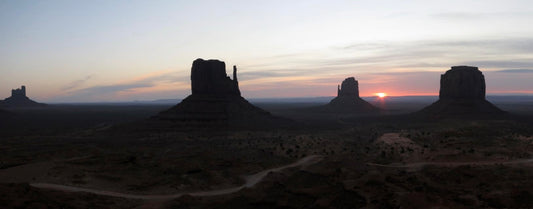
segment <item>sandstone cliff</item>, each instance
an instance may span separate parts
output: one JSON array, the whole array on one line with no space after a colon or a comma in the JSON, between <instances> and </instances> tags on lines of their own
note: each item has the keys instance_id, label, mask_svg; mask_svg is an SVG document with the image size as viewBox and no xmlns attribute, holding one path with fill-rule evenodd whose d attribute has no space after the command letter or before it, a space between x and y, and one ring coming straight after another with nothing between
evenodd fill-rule
<instances>
[{"instance_id":1,"label":"sandstone cliff","mask_svg":"<svg viewBox=\"0 0 533 209\"><path fill-rule=\"evenodd\" d=\"M466 66L455 66L448 70L445 74L441 75L439 96L439 100L431 105L421 110L419 113L440 117L468 115L499 114L504 113L504 112L485 99L486 91L486 86L484 76L480 70L476 67Z\"/></svg>"},{"instance_id":2,"label":"sandstone cliff","mask_svg":"<svg viewBox=\"0 0 533 209\"><path fill-rule=\"evenodd\" d=\"M343 113L341 112L350 113L370 113L378 111L379 109L359 97L359 90L358 81L353 77L349 77L344 80L340 86L338 86L337 97L332 100L326 105L319 108L319 110L330 112L336 112Z\"/></svg>"},{"instance_id":3,"label":"sandstone cliff","mask_svg":"<svg viewBox=\"0 0 533 209\"><path fill-rule=\"evenodd\" d=\"M208 60L198 59L193 62L191 70L191 86L192 94L175 106L158 114L154 118L162 120L182 122L189 124L197 124L209 126L213 124L235 126L259 125L269 123L276 123L285 119L272 116L269 112L263 110L251 104L241 96L237 79L237 68L233 66L233 80L227 76L224 62L217 60Z\"/></svg>"},{"instance_id":4,"label":"sandstone cliff","mask_svg":"<svg viewBox=\"0 0 533 209\"><path fill-rule=\"evenodd\" d=\"M486 90L485 81L484 77L481 71L476 67L466 66L454 66L449 70L445 74L441 75L440 85L440 89L439 98L446 100L458 100L462 99L471 100L485 100L485 94Z\"/></svg>"}]
</instances>

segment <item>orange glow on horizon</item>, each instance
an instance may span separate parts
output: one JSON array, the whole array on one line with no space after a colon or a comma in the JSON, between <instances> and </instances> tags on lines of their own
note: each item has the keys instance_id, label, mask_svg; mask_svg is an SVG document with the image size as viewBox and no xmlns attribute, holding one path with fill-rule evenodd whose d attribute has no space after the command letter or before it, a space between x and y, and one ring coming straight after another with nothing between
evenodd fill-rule
<instances>
[{"instance_id":1,"label":"orange glow on horizon","mask_svg":"<svg viewBox=\"0 0 533 209\"><path fill-rule=\"evenodd\" d=\"M387 96L387 94L385 93L379 92L381 93L376 93L375 96L376 94L379 98L383 98Z\"/></svg>"},{"instance_id":2,"label":"orange glow on horizon","mask_svg":"<svg viewBox=\"0 0 533 209\"><path fill-rule=\"evenodd\" d=\"M388 92L384 94L386 94L385 97L393 97L412 96L438 96L438 92L434 93L430 92L422 92L404 91L385 91ZM377 93L371 92L360 92L360 96L363 97L378 97ZM385 93L383 92L377 92L380 93Z\"/></svg>"}]
</instances>

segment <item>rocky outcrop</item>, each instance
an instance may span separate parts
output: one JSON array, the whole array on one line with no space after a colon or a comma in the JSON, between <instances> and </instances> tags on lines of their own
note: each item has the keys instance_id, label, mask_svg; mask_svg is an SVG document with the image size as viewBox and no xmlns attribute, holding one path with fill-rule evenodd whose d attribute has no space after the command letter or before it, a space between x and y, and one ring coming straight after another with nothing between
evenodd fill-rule
<instances>
[{"instance_id":1,"label":"rocky outcrop","mask_svg":"<svg viewBox=\"0 0 533 209\"><path fill-rule=\"evenodd\" d=\"M358 81L353 77L349 77L344 80L341 85L338 86L337 97L359 97L359 92Z\"/></svg>"},{"instance_id":2,"label":"rocky outcrop","mask_svg":"<svg viewBox=\"0 0 533 209\"><path fill-rule=\"evenodd\" d=\"M480 70L476 67L466 66L454 66L449 70L445 74L441 75L440 86L439 98L445 100L485 100L485 95L486 89L484 76Z\"/></svg>"},{"instance_id":3,"label":"rocky outcrop","mask_svg":"<svg viewBox=\"0 0 533 209\"><path fill-rule=\"evenodd\" d=\"M4 100L0 100L0 107L11 108L16 108L35 107L39 107L46 106L46 104L39 103L32 100L26 96L26 90L25 86L21 86L21 88L17 89L12 89L12 95Z\"/></svg>"},{"instance_id":4,"label":"rocky outcrop","mask_svg":"<svg viewBox=\"0 0 533 209\"><path fill-rule=\"evenodd\" d=\"M500 114L504 112L489 102L485 99L486 91L486 86L484 76L480 70L476 67L468 66L454 66L441 76L439 96L439 100L431 105L421 110L420 113L441 117L451 116L493 114Z\"/></svg>"},{"instance_id":5,"label":"rocky outcrop","mask_svg":"<svg viewBox=\"0 0 533 209\"><path fill-rule=\"evenodd\" d=\"M233 81L227 76L226 71L225 63L221 61L217 60L208 60L198 59L193 62L191 73L191 90L193 95L199 94L208 95L234 95L241 96L240 92L237 79L237 70L236 66L233 66Z\"/></svg>"},{"instance_id":6,"label":"rocky outcrop","mask_svg":"<svg viewBox=\"0 0 533 209\"><path fill-rule=\"evenodd\" d=\"M235 65L233 68L233 80L228 77L225 70L225 63L218 60L208 60L198 59L193 62L191 70L191 86L192 94L173 107L158 114L154 118L162 120L187 123L185 124L213 125L213 124L234 126L248 126L261 125L267 123L276 123L280 120L285 120L273 116L268 112L261 109L251 104L241 96L237 79L237 69Z\"/></svg>"},{"instance_id":7,"label":"rocky outcrop","mask_svg":"<svg viewBox=\"0 0 533 209\"><path fill-rule=\"evenodd\" d=\"M328 112L335 112L358 113L366 113L375 112L379 110L379 109L359 97L359 92L358 81L353 77L349 77L344 80L340 86L338 86L337 97L332 100L326 105L319 108L320 110Z\"/></svg>"}]
</instances>

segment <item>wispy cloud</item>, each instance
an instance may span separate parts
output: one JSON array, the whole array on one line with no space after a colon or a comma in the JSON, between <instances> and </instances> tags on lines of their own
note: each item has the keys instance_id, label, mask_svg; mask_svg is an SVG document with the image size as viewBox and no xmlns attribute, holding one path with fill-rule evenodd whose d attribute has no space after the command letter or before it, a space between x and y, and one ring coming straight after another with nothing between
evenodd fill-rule
<instances>
[{"instance_id":1,"label":"wispy cloud","mask_svg":"<svg viewBox=\"0 0 533 209\"><path fill-rule=\"evenodd\" d=\"M471 65L480 67L486 76L489 90L503 89L507 91L517 91L523 89L531 89L530 82L522 81L533 78L519 73L531 73L533 68L533 38L515 38L511 39L444 40L432 40L397 42L359 42L335 46L319 51L280 54L259 59L247 65L238 66L241 90L245 96L261 97L270 96L311 96L334 95L336 86L346 77L353 76L360 81L361 95L371 95L376 92L387 92L393 95L405 95L438 94L439 76L452 66L459 65ZM189 89L189 72L158 71L120 82L78 89L83 81L72 82L66 96L77 97L77 101L96 95L103 99L116 100L120 97L129 98L141 97L145 98L155 95L164 95L160 92L179 92L184 95ZM283 87L282 93L279 87Z\"/></svg>"},{"instance_id":2,"label":"wispy cloud","mask_svg":"<svg viewBox=\"0 0 533 209\"><path fill-rule=\"evenodd\" d=\"M169 88L180 89L190 76L181 74L175 71L158 71L140 76L125 81L104 85L97 85L79 89L74 89L92 77L87 77L84 79L75 81L71 83L64 88L65 92L61 95L54 98L57 101L87 101L99 99L106 99L117 100L117 97L134 95L137 92L148 93L142 90L145 89L149 89L152 91L169 91Z\"/></svg>"},{"instance_id":3,"label":"wispy cloud","mask_svg":"<svg viewBox=\"0 0 533 209\"><path fill-rule=\"evenodd\" d=\"M271 57L260 66L251 67L252 72L248 72L250 81L245 83L256 86L250 88L254 95L259 95L271 93L271 89L277 89L281 86L294 89L299 89L303 86L308 86L317 94L329 92L318 88L329 85L334 87L346 77L355 76L360 82L362 95L369 94L379 89L384 92L393 92L399 94L437 94L440 75L452 66L461 65L469 65L478 66L486 75L490 85L489 90L501 88L512 91L523 89L531 89L531 84L511 75L503 77L493 73L527 73L532 72L533 66L533 38L513 38L509 39L446 40L432 40L397 42L379 42L355 43L331 47L324 53L318 52L314 53L304 52L299 56L295 54L284 56ZM271 76L277 79L263 79L262 76ZM531 76L519 76L525 79L533 79ZM288 58L292 60L288 66L285 62ZM328 80L324 83L319 83L320 79ZM512 85L508 84L513 80L518 81ZM295 76L299 79L291 79Z\"/></svg>"},{"instance_id":4,"label":"wispy cloud","mask_svg":"<svg viewBox=\"0 0 533 209\"><path fill-rule=\"evenodd\" d=\"M316 74L323 70L323 68L314 68L301 67L297 68L267 68L269 69L263 68L260 70L256 70L239 72L239 81L248 81L257 79L272 78L294 77L298 77L304 75L318 75Z\"/></svg>"},{"instance_id":5,"label":"wispy cloud","mask_svg":"<svg viewBox=\"0 0 533 209\"><path fill-rule=\"evenodd\" d=\"M78 90L70 93L73 94L103 94L120 92L125 91L130 91L133 89L147 87L151 87L155 85L153 83L149 83L137 82L139 83L121 84L105 85L95 86Z\"/></svg>"},{"instance_id":6,"label":"wispy cloud","mask_svg":"<svg viewBox=\"0 0 533 209\"><path fill-rule=\"evenodd\" d=\"M69 92L70 94L91 93L96 93L94 94L103 93L113 93L126 91L130 91L133 89L151 87L158 85L162 83L169 83L182 82L187 76L181 75L177 72L173 71L160 71L144 75L125 81L114 84L93 86Z\"/></svg>"},{"instance_id":7,"label":"wispy cloud","mask_svg":"<svg viewBox=\"0 0 533 209\"><path fill-rule=\"evenodd\" d=\"M366 96L373 95L378 92L386 92L392 95L433 95L438 94L439 82L441 72L414 71L412 72L388 72L360 73L352 75L359 81L359 86L360 94ZM336 88L347 76L333 76L331 77L301 77L301 79L280 78L272 80L268 80L268 82L246 82L246 87L242 91L246 96L259 97L266 97L263 95L274 95L282 97L297 96L333 96L337 93ZM279 92L279 86L283 86L284 90Z\"/></svg>"},{"instance_id":8,"label":"wispy cloud","mask_svg":"<svg viewBox=\"0 0 533 209\"><path fill-rule=\"evenodd\" d=\"M533 69L506 69L497 71L495 72L510 73L533 73Z\"/></svg>"},{"instance_id":9,"label":"wispy cloud","mask_svg":"<svg viewBox=\"0 0 533 209\"><path fill-rule=\"evenodd\" d=\"M445 12L432 14L428 15L432 18L440 19L463 20L475 20L480 19L485 20L488 18L504 18L521 17L525 17L533 15L531 13L519 12L469 12L457 11L453 11L451 12Z\"/></svg>"},{"instance_id":10,"label":"wispy cloud","mask_svg":"<svg viewBox=\"0 0 533 209\"><path fill-rule=\"evenodd\" d=\"M262 70L267 69L272 70L285 68L290 69L300 69L302 73L307 69L309 74L318 73L332 69L342 69L341 71L353 70L363 72L382 70L388 71L400 69L415 71L420 70L445 69L451 66L464 64L475 65L484 68L496 69L507 68L533 68L533 38L515 38L513 39L456 40L432 40L401 42L379 42L355 43L332 47L328 57L320 53L312 54L305 52L298 56L294 54L287 55L291 58L290 68L287 67L286 57L282 56L270 58L260 66L251 66L256 70Z\"/></svg>"},{"instance_id":11,"label":"wispy cloud","mask_svg":"<svg viewBox=\"0 0 533 209\"><path fill-rule=\"evenodd\" d=\"M85 78L73 81L63 87L62 90L68 91L79 87L86 83L86 82L94 76L90 75L89 75L85 77Z\"/></svg>"}]
</instances>

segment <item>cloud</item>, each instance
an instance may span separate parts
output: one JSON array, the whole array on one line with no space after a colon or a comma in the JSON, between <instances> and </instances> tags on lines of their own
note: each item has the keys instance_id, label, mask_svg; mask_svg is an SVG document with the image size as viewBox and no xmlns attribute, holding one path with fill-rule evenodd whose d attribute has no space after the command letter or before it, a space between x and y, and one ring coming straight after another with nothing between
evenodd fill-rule
<instances>
[{"instance_id":1,"label":"cloud","mask_svg":"<svg viewBox=\"0 0 533 209\"><path fill-rule=\"evenodd\" d=\"M81 89L69 92L69 94L91 94L114 93L119 92L130 91L133 89L151 87L155 86L162 83L169 83L180 82L184 80L187 76L179 76L178 72L170 71L172 72L164 71L160 71L140 76L127 81L115 84L105 85L99 85Z\"/></svg>"},{"instance_id":2,"label":"cloud","mask_svg":"<svg viewBox=\"0 0 533 209\"><path fill-rule=\"evenodd\" d=\"M335 93L335 88L344 78L353 76L361 82L361 95L370 95L376 91L392 93L398 95L413 94L413 95L438 93L439 76L452 66L461 65L469 65L478 66L485 73L492 89L503 89L511 91L523 89L531 89L531 85L519 79L531 79L530 77L515 73L529 73L533 67L533 38L512 38L507 39L443 40L431 40L396 42L391 41L357 42L335 46L321 50L281 54L255 59L247 65L239 66L239 79L242 91L255 97L298 95L298 91L307 96L331 95ZM98 97L100 101L133 98L146 98L161 92L188 92L189 72L158 71L125 81L112 84L93 86L68 92L68 96L78 96L77 101L89 101L88 97ZM278 94L281 85L285 90ZM81 82L72 82L74 86Z\"/></svg>"},{"instance_id":3,"label":"cloud","mask_svg":"<svg viewBox=\"0 0 533 209\"><path fill-rule=\"evenodd\" d=\"M90 76L83 79L72 82L62 89L66 90L63 94L55 97L54 100L60 102L83 101L93 101L116 100L120 97L128 97L132 95L144 93L147 90L158 89L162 91L169 91L169 86L179 88L180 84L188 81L189 77L188 75L183 75L176 71L158 71L147 74L128 80L112 84L102 85L97 85L79 89L74 89L91 78Z\"/></svg>"},{"instance_id":4,"label":"cloud","mask_svg":"<svg viewBox=\"0 0 533 209\"><path fill-rule=\"evenodd\" d=\"M189 80L190 78L189 74L185 75L176 71L162 71L160 72L156 72L149 74L140 76L131 80L131 82L137 82L144 83L142 82L149 83L159 83L164 82L169 83L182 81Z\"/></svg>"},{"instance_id":5,"label":"cloud","mask_svg":"<svg viewBox=\"0 0 533 209\"><path fill-rule=\"evenodd\" d=\"M267 97L264 95L276 95L273 97L278 97L327 96L334 96L336 93L337 85L341 84L346 77L353 76L359 81L359 86L360 94L366 96L373 95L377 92L386 92L392 95L433 95L438 94L439 82L441 72L415 71L411 72L385 72L361 73L350 75L323 77L308 77L304 79L276 79L266 82L257 82L244 86L241 90L246 96L257 97ZM279 92L279 86L283 86L284 90Z\"/></svg>"},{"instance_id":6,"label":"cloud","mask_svg":"<svg viewBox=\"0 0 533 209\"><path fill-rule=\"evenodd\" d=\"M364 72L379 70L387 71L400 69L407 70L435 70L439 68L446 68L457 65L475 65L480 67L493 69L504 68L533 68L533 38L514 38L510 39L453 40L432 40L397 42L378 42L354 43L341 46L330 47L331 53L318 53L312 54L304 52L299 56L290 53L291 63L287 64L286 57L269 57L269 66L266 61L255 69L274 69L278 68L299 69L303 73L307 68L311 73L319 73L328 69L338 69L347 70L351 69Z\"/></svg>"},{"instance_id":7,"label":"cloud","mask_svg":"<svg viewBox=\"0 0 533 209\"><path fill-rule=\"evenodd\" d=\"M238 77L239 81L245 81L266 78L277 78L288 77L301 76L307 74L313 74L320 70L312 68L281 68L279 69L265 69L257 71L251 71L239 72Z\"/></svg>"},{"instance_id":8,"label":"cloud","mask_svg":"<svg viewBox=\"0 0 533 209\"><path fill-rule=\"evenodd\" d=\"M533 73L533 69L507 69L503 70L496 71L494 72L510 73Z\"/></svg>"},{"instance_id":9,"label":"cloud","mask_svg":"<svg viewBox=\"0 0 533 209\"><path fill-rule=\"evenodd\" d=\"M238 75L238 79L241 80L250 80L267 77L280 77L291 76L289 75L293 73L289 73L289 74L277 71L250 71L252 72L239 73Z\"/></svg>"},{"instance_id":10,"label":"cloud","mask_svg":"<svg viewBox=\"0 0 533 209\"><path fill-rule=\"evenodd\" d=\"M391 44L383 43L353 43L355 44L350 44L345 46L335 47L333 47L339 49L344 50L379 50L384 49L391 46L389 45Z\"/></svg>"},{"instance_id":11,"label":"cloud","mask_svg":"<svg viewBox=\"0 0 533 209\"><path fill-rule=\"evenodd\" d=\"M283 86L284 90L281 96L286 96L302 90L307 94L322 95L331 95L337 85L346 77L353 76L360 81L361 95L369 95L378 91L391 93L395 95L419 95L438 94L440 75L450 69L451 66L464 65L478 66L485 74L491 91L502 89L513 91L524 89L531 89L531 83L522 81L532 77L521 75L515 73L529 73L533 67L533 38L510 38L512 39L438 40L430 40L395 42L390 41L378 42L359 42L331 47L320 51L285 54L265 58L258 60L259 65L244 66L245 71L240 74L242 91L257 97L264 95L279 95L273 92L279 91L279 86Z\"/></svg>"},{"instance_id":12,"label":"cloud","mask_svg":"<svg viewBox=\"0 0 533 209\"><path fill-rule=\"evenodd\" d=\"M476 20L478 19L485 20L489 18L503 18L522 17L524 18L532 15L530 13L520 12L460 12L454 11L456 12L445 12L428 15L431 17L437 19L458 20L462 21L467 20Z\"/></svg>"},{"instance_id":13,"label":"cloud","mask_svg":"<svg viewBox=\"0 0 533 209\"><path fill-rule=\"evenodd\" d=\"M120 92L125 91L130 91L133 89L147 87L151 87L155 85L151 83L131 83L129 84L121 84L107 85L95 86L78 90L70 93L75 94L103 94Z\"/></svg>"},{"instance_id":14,"label":"cloud","mask_svg":"<svg viewBox=\"0 0 533 209\"><path fill-rule=\"evenodd\" d=\"M66 85L62 88L60 89L68 91L69 90L74 89L82 85L88 81L88 80L92 78L92 75L89 75L85 77L85 78L73 81Z\"/></svg>"},{"instance_id":15,"label":"cloud","mask_svg":"<svg viewBox=\"0 0 533 209\"><path fill-rule=\"evenodd\" d=\"M533 60L529 61L530 60L510 61L512 60L482 60L480 61L472 61L464 62L464 64L475 66L482 68L524 68L533 67Z\"/></svg>"},{"instance_id":16,"label":"cloud","mask_svg":"<svg viewBox=\"0 0 533 209\"><path fill-rule=\"evenodd\" d=\"M350 44L344 47L336 47L339 49L343 49L349 52L358 52L371 50L381 57L387 57L392 55L396 56L401 55L401 58L426 58L430 56L463 57L463 58L483 56L521 56L525 54L533 54L533 38L514 38L512 39L495 39L473 40L429 40L405 42L395 42L373 43L359 44L361 43ZM375 46L370 49L368 46Z\"/></svg>"}]
</instances>

